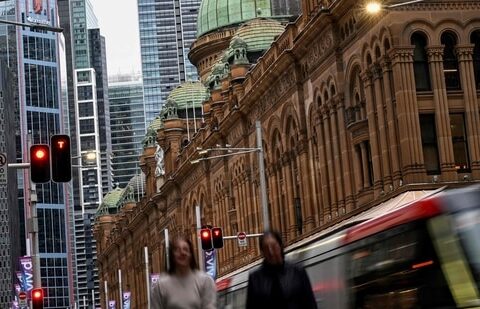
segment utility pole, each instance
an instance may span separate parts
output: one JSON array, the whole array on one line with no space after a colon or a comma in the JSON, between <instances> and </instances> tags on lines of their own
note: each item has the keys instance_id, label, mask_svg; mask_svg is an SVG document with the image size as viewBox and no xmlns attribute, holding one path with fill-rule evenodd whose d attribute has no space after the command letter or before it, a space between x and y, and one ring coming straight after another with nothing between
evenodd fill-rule
<instances>
[{"instance_id":1,"label":"utility pole","mask_svg":"<svg viewBox=\"0 0 480 309\"><path fill-rule=\"evenodd\" d=\"M258 156L260 188L260 197L262 210L263 224L263 230L270 230L269 210L267 193L266 182L264 159L264 153L262 139L262 131L261 122L257 120L255 124L256 132L257 148L241 148L221 147L205 149L198 148L198 155L205 155L213 151L226 151L229 153L207 157L201 157L197 159L190 161L191 164L196 164L200 162L213 159L226 157L254 152L257 152ZM197 230L201 229L200 228L198 220L200 215L198 210L197 217Z\"/></svg>"},{"instance_id":2,"label":"utility pole","mask_svg":"<svg viewBox=\"0 0 480 309\"><path fill-rule=\"evenodd\" d=\"M270 228L269 216L268 205L266 185L265 169L264 162L264 155L262 139L262 130L260 121L256 120L256 134L257 142L258 156L259 166L260 188L261 200L263 219L264 230L268 231Z\"/></svg>"},{"instance_id":3,"label":"utility pole","mask_svg":"<svg viewBox=\"0 0 480 309\"><path fill-rule=\"evenodd\" d=\"M38 237L38 221L36 204L38 200L36 192L36 184L30 180L30 195L29 199L30 209L30 215L27 219L26 224L27 230L30 235L30 243L27 242L27 246L30 246L30 250L32 258L33 270L33 282L34 288L40 288L41 286L40 258L39 252ZM30 163L9 163L8 166L9 168L18 169L30 169ZM30 144L30 140L28 143Z\"/></svg>"}]
</instances>

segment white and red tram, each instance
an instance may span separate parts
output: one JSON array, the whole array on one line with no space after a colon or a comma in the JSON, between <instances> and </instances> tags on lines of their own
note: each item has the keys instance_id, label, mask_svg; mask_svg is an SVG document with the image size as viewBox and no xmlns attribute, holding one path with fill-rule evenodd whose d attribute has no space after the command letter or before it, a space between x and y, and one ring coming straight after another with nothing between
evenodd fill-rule
<instances>
[{"instance_id":1,"label":"white and red tram","mask_svg":"<svg viewBox=\"0 0 480 309\"><path fill-rule=\"evenodd\" d=\"M286 259L303 266L309 275L319 308L480 308L480 185L466 188L443 191L396 208L385 207L370 211L371 218L367 220L361 216L344 224L340 231L323 231L306 242L286 248ZM233 309L245 307L248 273L260 265L261 261L257 261L217 280L219 308Z\"/></svg>"}]
</instances>

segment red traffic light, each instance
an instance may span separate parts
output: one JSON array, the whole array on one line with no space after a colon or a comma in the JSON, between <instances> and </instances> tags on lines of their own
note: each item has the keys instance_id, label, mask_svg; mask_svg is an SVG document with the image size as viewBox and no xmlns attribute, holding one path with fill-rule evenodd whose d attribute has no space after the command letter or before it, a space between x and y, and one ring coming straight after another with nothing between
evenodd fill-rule
<instances>
[{"instance_id":1,"label":"red traffic light","mask_svg":"<svg viewBox=\"0 0 480 309\"><path fill-rule=\"evenodd\" d=\"M31 180L35 183L45 183L50 181L50 163L49 146L45 144L35 144L30 147L30 172Z\"/></svg>"},{"instance_id":2,"label":"red traffic light","mask_svg":"<svg viewBox=\"0 0 480 309\"><path fill-rule=\"evenodd\" d=\"M211 230L209 228L205 228L200 230L200 234L202 249L206 251L209 251L213 249L212 238Z\"/></svg>"},{"instance_id":3,"label":"red traffic light","mask_svg":"<svg viewBox=\"0 0 480 309\"><path fill-rule=\"evenodd\" d=\"M52 167L52 180L55 182L68 182L72 179L71 164L70 137L68 135L53 135L51 138L51 145Z\"/></svg>"},{"instance_id":4,"label":"red traffic light","mask_svg":"<svg viewBox=\"0 0 480 309\"><path fill-rule=\"evenodd\" d=\"M34 289L32 292L32 299L43 299L43 289L39 288L40 289Z\"/></svg>"},{"instance_id":5,"label":"red traffic light","mask_svg":"<svg viewBox=\"0 0 480 309\"><path fill-rule=\"evenodd\" d=\"M34 153L34 156L36 160L42 160L46 158L46 156L48 156L47 152L43 149L39 148L41 149L36 149Z\"/></svg>"},{"instance_id":6,"label":"red traffic light","mask_svg":"<svg viewBox=\"0 0 480 309\"><path fill-rule=\"evenodd\" d=\"M213 247L217 249L222 248L223 246L223 233L221 228L219 227L215 227L211 229L212 235L212 239Z\"/></svg>"},{"instance_id":7,"label":"red traffic light","mask_svg":"<svg viewBox=\"0 0 480 309\"><path fill-rule=\"evenodd\" d=\"M31 291L32 304L32 308L35 309L43 309L43 305L44 293L42 288L36 288Z\"/></svg>"}]
</instances>

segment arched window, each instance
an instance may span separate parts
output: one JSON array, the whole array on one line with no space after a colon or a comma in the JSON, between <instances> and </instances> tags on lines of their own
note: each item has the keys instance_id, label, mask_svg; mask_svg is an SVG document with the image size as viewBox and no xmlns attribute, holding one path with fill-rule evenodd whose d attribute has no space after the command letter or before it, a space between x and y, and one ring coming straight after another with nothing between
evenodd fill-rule
<instances>
[{"instance_id":1,"label":"arched window","mask_svg":"<svg viewBox=\"0 0 480 309\"><path fill-rule=\"evenodd\" d=\"M449 90L458 90L461 88L459 74L457 57L456 54L455 49L457 42L456 36L450 32L444 32L441 37L441 44L444 45L443 62L444 73L446 89Z\"/></svg>"},{"instance_id":2,"label":"arched window","mask_svg":"<svg viewBox=\"0 0 480 309\"><path fill-rule=\"evenodd\" d=\"M471 34L471 43L474 44L473 59L474 70L475 76L475 82L477 90L477 91L480 90L480 30L477 30Z\"/></svg>"},{"instance_id":3,"label":"arched window","mask_svg":"<svg viewBox=\"0 0 480 309\"><path fill-rule=\"evenodd\" d=\"M422 34L416 31L411 37L411 44L415 46L414 49L413 61L414 69L415 82L417 91L427 91L431 90L430 75L429 70L428 57L426 52L426 48L427 42L426 37Z\"/></svg>"}]
</instances>

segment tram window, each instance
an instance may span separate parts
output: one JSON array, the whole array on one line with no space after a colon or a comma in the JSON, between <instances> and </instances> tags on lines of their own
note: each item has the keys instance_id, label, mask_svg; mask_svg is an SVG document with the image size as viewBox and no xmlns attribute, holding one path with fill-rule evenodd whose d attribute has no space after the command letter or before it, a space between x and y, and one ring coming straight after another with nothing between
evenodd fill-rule
<instances>
[{"instance_id":1,"label":"tram window","mask_svg":"<svg viewBox=\"0 0 480 309\"><path fill-rule=\"evenodd\" d=\"M241 309L245 308L246 304L246 296L247 290L246 288L242 288L238 290L236 290L233 294L232 309Z\"/></svg>"},{"instance_id":2,"label":"tram window","mask_svg":"<svg viewBox=\"0 0 480 309\"><path fill-rule=\"evenodd\" d=\"M313 265L310 265L305 268L310 280L318 308L346 308L347 298L345 268L344 268L346 256L344 255L340 255Z\"/></svg>"},{"instance_id":3,"label":"tram window","mask_svg":"<svg viewBox=\"0 0 480 309\"><path fill-rule=\"evenodd\" d=\"M454 215L455 228L460 237L461 242L466 254L470 264L471 264L473 269L473 273L478 284L480 281L480 243L478 240L478 235L480 235L480 209L473 209L475 210L465 211Z\"/></svg>"},{"instance_id":4,"label":"tram window","mask_svg":"<svg viewBox=\"0 0 480 309\"><path fill-rule=\"evenodd\" d=\"M352 286L353 299L352 306L357 308L454 308L455 305L433 247L432 242L424 225L414 224L401 226L393 229L367 238L354 245L349 257L350 273L350 282Z\"/></svg>"}]
</instances>

